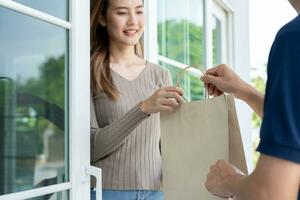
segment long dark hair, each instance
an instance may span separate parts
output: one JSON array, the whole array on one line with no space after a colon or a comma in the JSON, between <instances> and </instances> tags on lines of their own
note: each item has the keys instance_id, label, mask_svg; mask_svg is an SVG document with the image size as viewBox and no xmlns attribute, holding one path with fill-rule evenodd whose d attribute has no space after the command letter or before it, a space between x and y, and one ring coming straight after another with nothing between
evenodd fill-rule
<instances>
[{"instance_id":1,"label":"long dark hair","mask_svg":"<svg viewBox=\"0 0 300 200\"><path fill-rule=\"evenodd\" d=\"M94 96L102 92L103 92L112 100L116 100L118 97L118 91L112 79L111 72L109 64L110 64L109 40L109 36L106 27L102 26L99 22L100 16L105 17L107 13L106 14L109 4L109 0L94 0L91 2L90 27L90 34L91 46L90 50L91 60L91 89ZM134 47L135 52L137 56L143 57L143 48L140 40Z\"/></svg>"}]
</instances>

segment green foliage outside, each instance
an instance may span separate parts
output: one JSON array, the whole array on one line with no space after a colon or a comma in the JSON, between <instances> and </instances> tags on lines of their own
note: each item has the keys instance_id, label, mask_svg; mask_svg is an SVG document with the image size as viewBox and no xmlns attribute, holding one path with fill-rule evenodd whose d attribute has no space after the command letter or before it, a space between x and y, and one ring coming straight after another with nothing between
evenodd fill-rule
<instances>
[{"instance_id":1,"label":"green foliage outside","mask_svg":"<svg viewBox=\"0 0 300 200\"><path fill-rule=\"evenodd\" d=\"M63 55L55 59L52 57L46 60L39 68L39 74L38 78L32 78L26 81L26 83L24 84L19 83L17 87L19 92L26 93L30 93L34 95L39 97L59 106L60 108L64 109L65 105L64 106L65 90L65 56Z\"/></svg>"},{"instance_id":2,"label":"green foliage outside","mask_svg":"<svg viewBox=\"0 0 300 200\"><path fill-rule=\"evenodd\" d=\"M187 65L203 66L204 51L203 44L203 27L192 23L186 20L168 20L158 24L158 33L159 55L161 55ZM204 95L203 90L204 86L198 77L191 73L186 73L180 85L185 91L185 96L190 100L198 100L202 99ZM161 62L160 64L168 69L171 73L173 80L173 84L176 84L176 77L180 70L178 68Z\"/></svg>"},{"instance_id":3,"label":"green foliage outside","mask_svg":"<svg viewBox=\"0 0 300 200\"><path fill-rule=\"evenodd\" d=\"M63 55L55 59L52 57L46 60L39 68L39 76L36 78L30 78L24 83L17 82L16 87L17 93L24 93L29 94L35 97L40 98L49 103L58 106L60 109L65 110L65 82L66 84L65 75L65 56ZM64 130L60 129L43 117L48 111L49 108L45 107L45 104L36 104L38 105L27 106L23 106L17 105L16 110L16 114L20 117L16 117L16 131L20 134L28 134L29 131L32 135L32 137L36 137L39 139L36 140L38 147L38 153L41 154L43 153L43 134L46 129L51 129L54 133L59 134L64 134Z\"/></svg>"}]
</instances>

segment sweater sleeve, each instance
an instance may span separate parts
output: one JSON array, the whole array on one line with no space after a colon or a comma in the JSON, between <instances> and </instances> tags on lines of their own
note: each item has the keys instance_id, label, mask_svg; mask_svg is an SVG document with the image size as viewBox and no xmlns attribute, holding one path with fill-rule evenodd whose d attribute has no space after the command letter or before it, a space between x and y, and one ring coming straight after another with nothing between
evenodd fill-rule
<instances>
[{"instance_id":1,"label":"sweater sleeve","mask_svg":"<svg viewBox=\"0 0 300 200\"><path fill-rule=\"evenodd\" d=\"M91 100L91 130L90 128L91 134L91 162L95 162L100 160L114 151L123 144L127 136L141 123L150 116L142 112L140 108L140 104L136 105L124 115L124 116L110 124L104 127L98 127L93 100Z\"/></svg>"}]
</instances>

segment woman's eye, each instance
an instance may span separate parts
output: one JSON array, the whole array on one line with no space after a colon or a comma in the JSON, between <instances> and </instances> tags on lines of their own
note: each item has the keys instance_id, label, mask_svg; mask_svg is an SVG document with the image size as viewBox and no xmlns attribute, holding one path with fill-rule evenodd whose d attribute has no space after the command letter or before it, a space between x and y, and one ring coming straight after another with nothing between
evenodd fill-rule
<instances>
[{"instance_id":1,"label":"woman's eye","mask_svg":"<svg viewBox=\"0 0 300 200\"><path fill-rule=\"evenodd\" d=\"M138 11L137 14L143 14L145 12L141 11Z\"/></svg>"},{"instance_id":2,"label":"woman's eye","mask_svg":"<svg viewBox=\"0 0 300 200\"><path fill-rule=\"evenodd\" d=\"M125 12L119 12L116 14L121 15L125 15L127 13Z\"/></svg>"}]
</instances>

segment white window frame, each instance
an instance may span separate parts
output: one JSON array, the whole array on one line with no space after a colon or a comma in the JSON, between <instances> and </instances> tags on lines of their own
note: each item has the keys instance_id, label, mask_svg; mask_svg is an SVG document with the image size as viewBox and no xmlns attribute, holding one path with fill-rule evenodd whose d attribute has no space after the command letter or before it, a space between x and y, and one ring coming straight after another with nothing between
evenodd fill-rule
<instances>
[{"instance_id":1,"label":"white window frame","mask_svg":"<svg viewBox=\"0 0 300 200\"><path fill-rule=\"evenodd\" d=\"M100 191L97 195L97 200L101 200L101 170L90 166L90 89L90 30L90 1L70 0L69 6L70 16L70 22L58 18L16 2L9 0L0 0L0 6L4 7L23 14L69 30L69 56L70 60L69 71L69 134L69 155L66 157L69 158L69 182L67 182L30 190L2 195L0 196L0 200L19 200L31 198L64 191L69 191L71 200L81 200L90 198L90 174L97 176L97 191Z\"/></svg>"},{"instance_id":2,"label":"white window frame","mask_svg":"<svg viewBox=\"0 0 300 200\"><path fill-rule=\"evenodd\" d=\"M222 11L226 12L225 17L226 18L225 27L222 23L222 29L227 31L222 33L222 37L226 38L222 45L222 62L227 64L230 66L234 66L233 52L234 42L233 37L234 37L233 33L234 21L233 22L234 16L234 11L230 4L225 0L204 0L205 8L204 13L205 11L205 18L204 22L205 30L205 42L206 40L205 47L205 65L209 68L213 67L213 57L212 52L213 52L212 48L213 40L212 35L213 35L212 31L213 31L211 24L212 17L215 15L224 23L223 18L224 20L224 15Z\"/></svg>"},{"instance_id":3,"label":"white window frame","mask_svg":"<svg viewBox=\"0 0 300 200\"><path fill-rule=\"evenodd\" d=\"M220 23L221 28L220 26L221 31L220 35L221 43L216 45L220 45L221 46L216 47L220 49L221 59L220 58L221 63L227 63L229 62L228 55L228 48L229 50L228 40L229 36L228 31L228 22L227 13L219 4L214 1L213 0L212 9L212 14L211 18L213 21L215 17ZM218 25L217 23L216 25Z\"/></svg>"}]
</instances>

